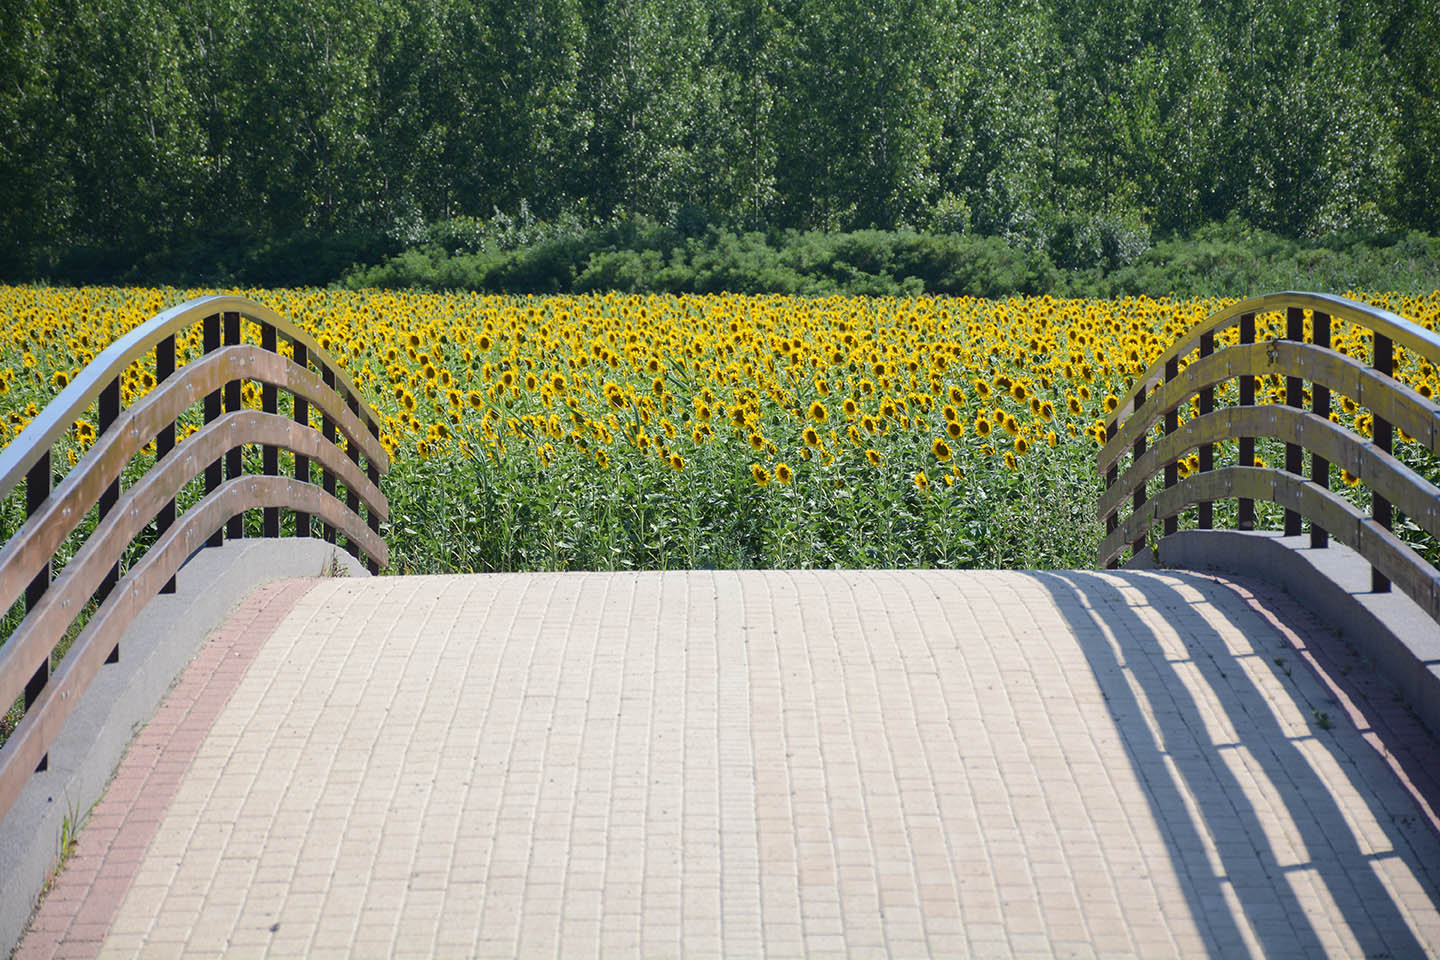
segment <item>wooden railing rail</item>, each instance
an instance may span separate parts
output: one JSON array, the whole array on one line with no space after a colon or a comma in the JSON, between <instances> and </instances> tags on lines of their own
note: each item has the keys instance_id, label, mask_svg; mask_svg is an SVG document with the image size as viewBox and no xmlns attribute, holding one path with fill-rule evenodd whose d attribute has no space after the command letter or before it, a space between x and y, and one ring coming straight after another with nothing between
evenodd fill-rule
<instances>
[{"instance_id":1,"label":"wooden railing rail","mask_svg":"<svg viewBox=\"0 0 1440 960\"><path fill-rule=\"evenodd\" d=\"M1176 532L1180 515L1194 505L1199 529L1213 528L1215 500L1235 499L1237 527L1254 530L1256 499L1284 507L1284 534L1296 537L1308 520L1312 547L1326 547L1331 536L1359 552L1372 567L1372 589L1386 592L1393 581L1433 618L1440 621L1440 571L1392 532L1396 507L1433 537L1440 538L1440 489L1391 454L1393 431L1397 427L1433 453L1440 454L1440 406L1393 377L1396 344L1440 367L1440 336L1393 313L1341 297L1289 291L1250 299L1221 310L1193 329L1155 361L1121 401L1096 462L1106 485L1097 510L1107 529L1097 558L1103 566L1115 567L1125 551L1144 551L1151 528L1160 522L1165 536ZM1332 320L1341 319L1369 331L1372 355L1368 363L1331 349ZM1331 392L1341 393L1369 411L1373 425L1368 438L1331 418ZM1330 489L1331 466L1342 468L1367 486L1372 502L1368 515ZM1284 376L1284 404L1255 404L1256 377ZM1256 343L1256 316L1284 310L1285 337ZM1284 467L1258 466L1254 460L1257 437L1284 443ZM1216 410L1216 386L1238 380L1238 405ZM1216 467L1215 444L1235 440L1238 453L1235 465ZM1216 351L1216 333L1238 325L1238 343ZM1180 480L1179 462L1198 450L1198 471ZM1181 423L1180 408L1194 399L1198 415ZM1163 489L1151 499L1148 485L1163 471ZM1131 510L1122 519L1120 509L1128 498ZM1194 352L1198 356L1182 368L1181 361ZM1310 410L1303 408L1308 381ZM1163 422L1158 440L1149 436Z\"/></svg>"},{"instance_id":2,"label":"wooden railing rail","mask_svg":"<svg viewBox=\"0 0 1440 960\"><path fill-rule=\"evenodd\" d=\"M345 373L303 329L262 305L233 295L194 299L157 315L105 349L0 452L0 499L24 482L27 519L0 548L0 609L9 609L24 592L25 616L0 648L0 706L23 699L24 715L0 750L0 819L10 809L33 770L45 769L49 748L102 664L119 659L118 640L152 597L174 589L175 574L199 548L244 536L246 512L259 509L261 536L280 537L282 511L293 513L295 536L319 533L378 571L389 557L379 526L389 513L379 482L389 465L376 416ZM56 485L54 446L94 405L99 428L94 443ZM122 375L153 351L156 386L122 411ZM203 354L177 368L176 337L201 324ZM56 553L97 506L97 521L57 576ZM96 605L51 677L56 646L92 601ZM155 464L121 491L126 468L154 441ZM204 424L177 445L176 424L195 404L202 404ZM192 507L178 514L177 501L191 481L204 476L204 493ZM260 447L260 475L244 474L244 447ZM260 411L243 407L244 382L260 384ZM122 572L121 563L140 537L155 541ZM293 454L294 478L279 476L281 448ZM242 343L242 323L258 324L260 345ZM280 390L293 397L288 417L279 412ZM311 407L320 416L320 430L311 425ZM291 358L279 352L281 339L289 343Z\"/></svg>"}]
</instances>

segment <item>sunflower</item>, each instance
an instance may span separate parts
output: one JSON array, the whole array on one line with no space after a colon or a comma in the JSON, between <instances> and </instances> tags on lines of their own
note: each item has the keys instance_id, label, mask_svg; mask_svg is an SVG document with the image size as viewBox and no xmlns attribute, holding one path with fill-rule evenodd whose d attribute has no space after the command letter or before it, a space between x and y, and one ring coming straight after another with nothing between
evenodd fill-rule
<instances>
[{"instance_id":1,"label":"sunflower","mask_svg":"<svg viewBox=\"0 0 1440 960\"><path fill-rule=\"evenodd\" d=\"M952 458L952 451L943 438L936 437L932 443L932 452L936 459L944 463Z\"/></svg>"},{"instance_id":2,"label":"sunflower","mask_svg":"<svg viewBox=\"0 0 1440 960\"><path fill-rule=\"evenodd\" d=\"M750 468L752 476L756 485L762 487L767 486L770 482L770 474L766 468L757 463L751 463Z\"/></svg>"},{"instance_id":3,"label":"sunflower","mask_svg":"<svg viewBox=\"0 0 1440 960\"><path fill-rule=\"evenodd\" d=\"M790 484L794 476L789 466L782 462L777 464L775 468L775 481L781 484Z\"/></svg>"},{"instance_id":4,"label":"sunflower","mask_svg":"<svg viewBox=\"0 0 1440 960\"><path fill-rule=\"evenodd\" d=\"M876 450L866 448L865 455L867 460L871 466L880 466L883 461L882 455Z\"/></svg>"}]
</instances>

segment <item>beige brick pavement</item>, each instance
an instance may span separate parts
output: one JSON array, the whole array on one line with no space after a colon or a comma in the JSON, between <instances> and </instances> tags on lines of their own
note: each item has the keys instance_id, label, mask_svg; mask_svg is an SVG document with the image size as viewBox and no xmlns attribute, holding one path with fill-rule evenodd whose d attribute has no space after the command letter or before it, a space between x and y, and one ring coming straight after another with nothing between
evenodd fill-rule
<instances>
[{"instance_id":1,"label":"beige brick pavement","mask_svg":"<svg viewBox=\"0 0 1440 960\"><path fill-rule=\"evenodd\" d=\"M943 956L1416 956L1440 954L1440 835L1433 809L1434 742L1405 727L1383 727L1320 673L1304 619L1215 578L1172 573L879 571L509 575L331 580L261 594L229 638L249 663L227 700L175 734L194 757L147 756L145 768L165 771L161 815L148 785L129 786L100 819L114 829L138 801L154 835L126 846L108 834L77 884L62 875L21 949L22 956Z\"/></svg>"}]
</instances>

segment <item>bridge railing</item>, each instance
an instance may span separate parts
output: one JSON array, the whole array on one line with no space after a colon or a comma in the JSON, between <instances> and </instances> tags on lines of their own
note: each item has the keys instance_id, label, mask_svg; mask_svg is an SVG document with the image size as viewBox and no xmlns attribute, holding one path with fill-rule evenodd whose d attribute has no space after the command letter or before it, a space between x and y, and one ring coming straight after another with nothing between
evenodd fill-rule
<instances>
[{"instance_id":1,"label":"bridge railing","mask_svg":"<svg viewBox=\"0 0 1440 960\"><path fill-rule=\"evenodd\" d=\"M45 769L50 748L83 693L105 663L119 659L118 640L153 596L174 590L176 572L197 550L245 535L246 511L257 511L262 536L280 537L283 510L293 514L294 536L320 534L377 570L388 560L379 525L389 514L379 483L389 464L375 415L344 371L303 329L263 305L236 296L209 296L172 307L135 328L97 355L0 453L0 501L23 485L27 518L0 548L0 611L11 610L24 595L24 617L0 648L0 711L23 699L23 714L0 750L0 819L10 808L33 771ZM94 409L97 423L93 445L57 480L56 444ZM122 379L132 366L152 355L155 386L122 410ZM177 336L193 338L200 325L200 355L177 368ZM259 474L245 474L244 448L259 447ZM244 398L248 383L258 385L260 410L247 409ZM293 476L280 476L280 449L290 450ZM144 467L153 442L154 464L122 489L122 479ZM244 342L243 324L258 326L258 344ZM193 500L203 474L203 495L177 514L177 500ZM68 543L75 550L57 573L56 557ZM121 568L138 541L150 546ZM73 633L69 650L58 658L56 646ZM291 396L282 415L279 391Z\"/></svg>"},{"instance_id":2,"label":"bridge railing","mask_svg":"<svg viewBox=\"0 0 1440 960\"><path fill-rule=\"evenodd\" d=\"M1255 529L1255 500L1282 505L1285 535L1299 535L1308 520L1312 547L1326 547L1330 535L1360 553L1372 567L1373 590L1386 592L1394 582L1434 619L1440 620L1440 576L1438 569L1393 533L1397 509L1433 537L1440 538L1440 489L1392 454L1393 433L1397 428L1433 453L1440 453L1440 406L1394 377L1397 349L1411 352L1419 361L1440 368L1440 336L1396 314L1342 297L1289 291L1250 299L1223 309L1187 333L1146 371L1119 403L1096 462L1106 485L1097 510L1107 529L1097 558L1103 566L1116 567L1124 551L1144 551L1150 530L1160 522L1165 536L1177 532L1180 515L1194 506L1199 529L1213 528L1215 502L1233 498L1238 529ZM1335 320L1369 331L1369 358L1359 358L1331 349L1331 332ZM1367 487L1371 505L1368 514L1331 489L1332 465ZM1367 411L1371 425L1366 436L1332 414L1332 391ZM1256 404L1256 377L1284 376L1284 404ZM1284 467L1265 466L1254 456L1257 437L1284 442ZM1284 311L1284 337L1256 342L1256 317ZM1216 408L1216 390L1238 380L1238 403ZM1222 466L1215 462L1216 445L1234 441L1237 462ZM1217 335L1238 326L1238 341L1217 351ZM1180 408L1193 403L1197 414L1181 422ZM1151 495L1152 481L1163 473L1163 487Z\"/></svg>"}]
</instances>

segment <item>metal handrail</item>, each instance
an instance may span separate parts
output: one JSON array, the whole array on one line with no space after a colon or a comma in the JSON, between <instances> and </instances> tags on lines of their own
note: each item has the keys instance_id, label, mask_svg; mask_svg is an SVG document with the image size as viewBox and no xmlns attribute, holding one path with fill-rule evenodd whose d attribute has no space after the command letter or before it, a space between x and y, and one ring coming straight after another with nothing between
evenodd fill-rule
<instances>
[{"instance_id":1,"label":"metal handrail","mask_svg":"<svg viewBox=\"0 0 1440 960\"><path fill-rule=\"evenodd\" d=\"M1151 528L1162 521L1165 536L1177 532L1180 513L1196 506L1199 529L1213 528L1213 502L1236 498L1238 527L1254 530L1256 499L1285 507L1285 535L1299 535L1308 520L1312 547L1326 547L1330 536L1357 550L1372 567L1372 589L1386 592L1394 582L1433 618L1440 622L1440 571L1392 533L1395 506L1433 536L1440 537L1440 489L1391 455L1395 426L1440 455L1440 406L1393 378L1395 343L1440 366L1440 336L1397 315L1347 299L1319 294L1290 292L1249 299L1219 311L1190 332L1153 363L1120 404L1095 462L1106 483L1097 510L1107 529L1097 557L1102 566L1116 567L1125 550L1144 551ZM1371 332L1373 349L1369 363L1330 349L1331 318L1338 316ZM1369 410L1374 426L1368 438L1330 420L1331 390L1341 392ZM1368 516L1330 490L1330 466L1340 466L1369 487L1372 506ZM1284 375L1285 405L1255 404L1255 377ZM1285 337L1256 343L1255 316L1277 310L1285 311ZM1285 443L1284 468L1253 466L1257 437ZM1239 462L1231 467L1214 464L1215 443L1238 440ZM1216 386L1238 379L1239 404L1215 410ZM1215 351L1215 333L1238 323L1240 343ZM1177 463L1198 449L1199 472L1180 480ZM1180 425L1179 407L1196 398L1199 414ZM1146 487L1163 470L1165 490L1151 499ZM1311 410L1301 408L1305 383L1310 383ZM1198 349L1200 356L1181 371L1179 361ZM1148 434L1163 421L1163 435L1152 445ZM1305 340L1305 312L1311 311L1312 338ZM1128 497L1131 511L1122 519L1118 513ZM1303 461L1307 452L1311 463L1307 479ZM1131 458L1122 475L1120 461Z\"/></svg>"},{"instance_id":2,"label":"metal handrail","mask_svg":"<svg viewBox=\"0 0 1440 960\"><path fill-rule=\"evenodd\" d=\"M375 414L335 362L305 331L268 308L238 296L201 297L160 313L101 352L0 454L0 496L8 495L24 477L28 519L0 548L0 610L25 594L26 616L0 649L0 705L24 696L25 715L0 751L0 819L12 806L32 771L43 768L54 738L103 663L117 660L119 639L151 597L174 589L175 574L199 548L243 536L245 512L260 509L264 537L279 537L281 509L294 513L296 535L311 536L315 518L326 541L339 542L376 572L389 558L379 527L389 509L378 482L390 466ZM99 432L93 445L53 490L53 444L98 401ZM157 387L121 411L121 375L148 351L154 351ZM56 552L98 503L99 521L58 576L51 573ZM80 611L93 599L98 605L51 679L49 669L53 651ZM200 323L203 327L203 356L176 370L176 335ZM121 479L128 464L153 441L157 461L121 495ZM177 418L203 400L205 425L176 445ZM156 540L121 578L120 560L153 520ZM204 475L206 491L200 501L177 517L176 498L190 482ZM261 447L263 475L245 475L241 453L245 445ZM262 410L244 409L242 382L261 384ZM240 342L242 319L260 326L260 346ZM293 453L295 478L278 476L281 447ZM278 390L294 397L290 417L278 413ZM281 336L291 343L293 360L278 351ZM310 423L312 405L321 419L318 431Z\"/></svg>"},{"instance_id":3,"label":"metal handrail","mask_svg":"<svg viewBox=\"0 0 1440 960\"><path fill-rule=\"evenodd\" d=\"M284 339L321 358L326 353L304 329L270 308L246 298L230 295L213 295L193 299L168 309L132 329L101 352L0 452L0 500L7 496L38 460L96 400L104 389L133 362L152 350L164 340L210 316L233 313L271 327ZM343 369L329 362L342 397L357 398L361 396Z\"/></svg>"}]
</instances>

